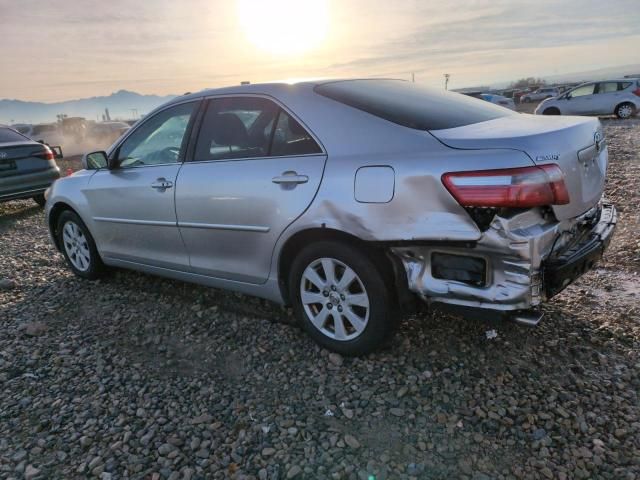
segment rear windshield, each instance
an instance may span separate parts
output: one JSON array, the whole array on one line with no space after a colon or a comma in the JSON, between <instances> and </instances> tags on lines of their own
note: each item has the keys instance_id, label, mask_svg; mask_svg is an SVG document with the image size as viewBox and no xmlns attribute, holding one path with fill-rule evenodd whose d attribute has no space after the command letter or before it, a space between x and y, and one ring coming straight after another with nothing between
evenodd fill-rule
<instances>
[{"instance_id":1,"label":"rear windshield","mask_svg":"<svg viewBox=\"0 0 640 480\"><path fill-rule=\"evenodd\" d=\"M13 130L8 128L0 128L0 143L11 142L21 142L27 140L24 136Z\"/></svg>"},{"instance_id":2,"label":"rear windshield","mask_svg":"<svg viewBox=\"0 0 640 480\"><path fill-rule=\"evenodd\" d=\"M517 114L502 107L464 95L430 88L399 80L353 80L332 82L316 86L314 91L324 96L400 125L421 130L435 130L459 127Z\"/></svg>"}]
</instances>

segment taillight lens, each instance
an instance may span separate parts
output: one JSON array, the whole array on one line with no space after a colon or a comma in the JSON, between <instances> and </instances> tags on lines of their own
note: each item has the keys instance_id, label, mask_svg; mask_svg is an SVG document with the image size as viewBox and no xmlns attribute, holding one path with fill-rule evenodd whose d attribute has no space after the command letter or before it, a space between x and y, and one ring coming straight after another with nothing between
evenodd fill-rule
<instances>
[{"instance_id":1,"label":"taillight lens","mask_svg":"<svg viewBox=\"0 0 640 480\"><path fill-rule=\"evenodd\" d=\"M569 195L564 182L564 175L559 166L555 164L518 168L446 173L442 176L442 183L452 195L463 207L496 207L527 208L550 205L563 205L569 203Z\"/></svg>"},{"instance_id":2,"label":"taillight lens","mask_svg":"<svg viewBox=\"0 0 640 480\"><path fill-rule=\"evenodd\" d=\"M640 96L640 88L636 88L638 89L635 89L632 93L636 95L636 96Z\"/></svg>"},{"instance_id":3,"label":"taillight lens","mask_svg":"<svg viewBox=\"0 0 640 480\"><path fill-rule=\"evenodd\" d=\"M53 153L50 149L50 148L45 145L43 145L42 150L37 151L32 153L31 156L39 158L46 160L54 160L55 158L54 154Z\"/></svg>"}]
</instances>

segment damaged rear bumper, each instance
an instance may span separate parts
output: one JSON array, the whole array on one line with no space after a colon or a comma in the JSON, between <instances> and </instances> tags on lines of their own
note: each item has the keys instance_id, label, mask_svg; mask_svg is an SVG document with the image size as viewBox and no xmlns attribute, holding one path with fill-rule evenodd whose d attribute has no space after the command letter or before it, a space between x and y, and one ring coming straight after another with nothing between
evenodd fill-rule
<instances>
[{"instance_id":1,"label":"damaged rear bumper","mask_svg":"<svg viewBox=\"0 0 640 480\"><path fill-rule=\"evenodd\" d=\"M616 210L611 204L601 204L579 217L559 222L537 208L516 213L507 217L495 216L489 227L473 245L416 245L392 247L391 252L401 259L407 278L408 288L429 303L438 303L512 313L531 309L556 294L593 267L600 258L612 238L616 222ZM464 273L465 260L454 260L456 256L468 259L469 272ZM479 265L484 265L485 270L479 273Z\"/></svg>"}]
</instances>

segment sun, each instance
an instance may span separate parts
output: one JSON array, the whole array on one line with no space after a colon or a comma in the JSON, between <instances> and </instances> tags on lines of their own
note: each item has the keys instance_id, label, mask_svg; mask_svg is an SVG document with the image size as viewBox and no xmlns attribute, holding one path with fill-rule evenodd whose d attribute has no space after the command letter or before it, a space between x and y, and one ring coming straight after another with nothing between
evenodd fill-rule
<instances>
[{"instance_id":1,"label":"sun","mask_svg":"<svg viewBox=\"0 0 640 480\"><path fill-rule=\"evenodd\" d=\"M250 42L256 47L268 53L275 55L299 55L307 52L321 45L326 36L328 27L328 0L237 0L237 10L239 21Z\"/></svg>"}]
</instances>

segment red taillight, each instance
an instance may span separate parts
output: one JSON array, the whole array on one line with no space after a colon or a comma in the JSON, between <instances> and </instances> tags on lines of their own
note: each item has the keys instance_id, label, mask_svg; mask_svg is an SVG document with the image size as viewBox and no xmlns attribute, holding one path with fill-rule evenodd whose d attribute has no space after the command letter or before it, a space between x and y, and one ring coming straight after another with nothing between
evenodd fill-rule
<instances>
[{"instance_id":1,"label":"red taillight","mask_svg":"<svg viewBox=\"0 0 640 480\"><path fill-rule=\"evenodd\" d=\"M636 88L638 89L635 89L632 93L636 95L636 96L640 96L640 88Z\"/></svg>"},{"instance_id":2,"label":"red taillight","mask_svg":"<svg viewBox=\"0 0 640 480\"><path fill-rule=\"evenodd\" d=\"M43 145L43 149L32 153L32 156L46 160L53 160L56 158L55 157L52 151L45 145Z\"/></svg>"},{"instance_id":3,"label":"red taillight","mask_svg":"<svg viewBox=\"0 0 640 480\"><path fill-rule=\"evenodd\" d=\"M549 205L563 205L569 203L569 195L564 182L564 176L559 166L555 164L537 166L506 169L445 173L442 177L442 182L455 199L463 206L484 207L501 207L526 208Z\"/></svg>"}]
</instances>

